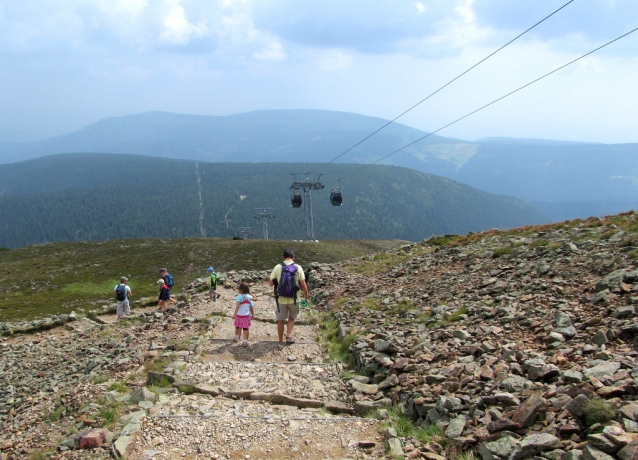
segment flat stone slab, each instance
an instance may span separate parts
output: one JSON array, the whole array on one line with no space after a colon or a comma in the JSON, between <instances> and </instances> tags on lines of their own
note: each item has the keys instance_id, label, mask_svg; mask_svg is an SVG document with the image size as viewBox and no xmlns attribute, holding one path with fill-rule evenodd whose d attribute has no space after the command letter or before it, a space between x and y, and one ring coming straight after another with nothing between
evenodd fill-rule
<instances>
[{"instance_id":1,"label":"flat stone slab","mask_svg":"<svg viewBox=\"0 0 638 460\"><path fill-rule=\"evenodd\" d=\"M293 363L289 364L266 362L235 362L211 361L187 363L179 368L174 377L183 380L193 380L198 382L198 388L223 387L224 392L245 391L275 394L283 394L307 399L345 401L348 395L339 376L342 370L339 364L315 364Z\"/></svg>"},{"instance_id":2,"label":"flat stone slab","mask_svg":"<svg viewBox=\"0 0 638 460\"><path fill-rule=\"evenodd\" d=\"M317 343L296 343L289 345L281 344L275 341L267 341L261 342L249 341L249 345L246 347L239 342L234 342L231 340L207 340L204 344L203 348L204 354L203 359L206 361L246 361L269 362L317 362L319 363L323 361L323 354L321 346Z\"/></svg>"},{"instance_id":3,"label":"flat stone slab","mask_svg":"<svg viewBox=\"0 0 638 460\"><path fill-rule=\"evenodd\" d=\"M143 438L150 440L153 451L159 452L156 457L164 459L201 458L211 458L216 455L225 458L271 459L275 458L298 459L361 458L363 448L373 449L372 458L383 458L383 440L378 432L378 422L374 420L364 420L358 419L346 420L338 419L332 420L316 419L304 420L304 411L296 409L285 412L290 418L266 420L236 417L224 418L166 418L146 419L142 427ZM150 446L139 446L130 455L130 459L141 460L143 451Z\"/></svg>"}]
</instances>

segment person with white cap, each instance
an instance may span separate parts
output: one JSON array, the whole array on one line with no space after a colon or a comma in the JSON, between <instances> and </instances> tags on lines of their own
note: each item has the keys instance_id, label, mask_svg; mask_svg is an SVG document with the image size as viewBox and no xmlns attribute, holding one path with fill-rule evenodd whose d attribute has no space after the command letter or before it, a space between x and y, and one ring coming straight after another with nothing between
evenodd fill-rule
<instances>
[{"instance_id":1,"label":"person with white cap","mask_svg":"<svg viewBox=\"0 0 638 460\"><path fill-rule=\"evenodd\" d=\"M119 284L115 286L114 291L117 303L117 310L116 308L117 320L119 321L123 315L130 315L130 306L129 299L132 294L131 288L127 285L127 281L128 281L126 277L121 277L121 280Z\"/></svg>"}]
</instances>

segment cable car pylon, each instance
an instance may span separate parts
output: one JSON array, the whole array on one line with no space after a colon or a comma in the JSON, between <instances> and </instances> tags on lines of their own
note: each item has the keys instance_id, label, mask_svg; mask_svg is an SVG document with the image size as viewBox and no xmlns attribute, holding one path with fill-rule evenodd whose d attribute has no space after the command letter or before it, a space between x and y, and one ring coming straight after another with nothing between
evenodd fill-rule
<instances>
[{"instance_id":1,"label":"cable car pylon","mask_svg":"<svg viewBox=\"0 0 638 460\"><path fill-rule=\"evenodd\" d=\"M273 218L273 220L276 216L273 208L258 208L253 212L255 212L254 219L262 219L262 224L263 238L265 241L269 239L267 219Z\"/></svg>"},{"instance_id":2,"label":"cable car pylon","mask_svg":"<svg viewBox=\"0 0 638 460\"><path fill-rule=\"evenodd\" d=\"M320 182L322 174L314 174L307 171L302 173L291 173L294 179L293 184L289 187L292 191L291 203L292 207L297 208L301 207L302 201L300 190L303 190L304 194L303 202L304 206L306 227L306 233L309 240L315 241L314 226L312 206L311 191L325 188L324 184Z\"/></svg>"}]
</instances>

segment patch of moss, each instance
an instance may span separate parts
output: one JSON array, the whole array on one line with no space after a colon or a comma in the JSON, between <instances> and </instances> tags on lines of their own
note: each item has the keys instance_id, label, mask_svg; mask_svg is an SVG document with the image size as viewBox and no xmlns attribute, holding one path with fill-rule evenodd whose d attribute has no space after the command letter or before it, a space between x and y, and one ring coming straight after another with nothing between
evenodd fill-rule
<instances>
[{"instance_id":1,"label":"patch of moss","mask_svg":"<svg viewBox=\"0 0 638 460\"><path fill-rule=\"evenodd\" d=\"M182 393L188 395L195 393L195 386L191 385L182 385L178 387L178 390Z\"/></svg>"},{"instance_id":2,"label":"patch of moss","mask_svg":"<svg viewBox=\"0 0 638 460\"><path fill-rule=\"evenodd\" d=\"M99 384L107 382L109 380L109 376L104 374L93 374L91 378L92 382L96 384Z\"/></svg>"},{"instance_id":3,"label":"patch of moss","mask_svg":"<svg viewBox=\"0 0 638 460\"><path fill-rule=\"evenodd\" d=\"M466 307L461 307L445 319L449 322L456 322L460 320L461 319L461 315L467 315L468 311Z\"/></svg>"},{"instance_id":4,"label":"patch of moss","mask_svg":"<svg viewBox=\"0 0 638 460\"><path fill-rule=\"evenodd\" d=\"M492 257L494 258L498 258L509 254L513 251L513 247L502 247L500 248L494 249Z\"/></svg>"},{"instance_id":5,"label":"patch of moss","mask_svg":"<svg viewBox=\"0 0 638 460\"><path fill-rule=\"evenodd\" d=\"M116 382L112 382L108 387L108 391L116 391L120 393L126 393L130 391L130 389L128 386L126 381L120 381Z\"/></svg>"},{"instance_id":6,"label":"patch of moss","mask_svg":"<svg viewBox=\"0 0 638 460\"><path fill-rule=\"evenodd\" d=\"M47 416L48 420L52 422L55 422L61 419L67 412L67 408L63 406L58 406Z\"/></svg>"}]
</instances>

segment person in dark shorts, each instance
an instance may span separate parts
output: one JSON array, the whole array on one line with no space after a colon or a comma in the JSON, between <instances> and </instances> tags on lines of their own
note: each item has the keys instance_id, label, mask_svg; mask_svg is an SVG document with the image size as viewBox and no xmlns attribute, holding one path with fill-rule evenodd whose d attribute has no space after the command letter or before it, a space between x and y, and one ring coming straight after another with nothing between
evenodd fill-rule
<instances>
[{"instance_id":1,"label":"person in dark shorts","mask_svg":"<svg viewBox=\"0 0 638 460\"><path fill-rule=\"evenodd\" d=\"M170 300L170 291L162 278L157 281L160 290L159 295L159 299L158 306L161 311L165 311L167 309L166 302L168 300Z\"/></svg>"},{"instance_id":2,"label":"person in dark shorts","mask_svg":"<svg viewBox=\"0 0 638 460\"><path fill-rule=\"evenodd\" d=\"M168 290L168 297L165 301L170 301L171 303L176 304L177 302L171 295L170 291L172 288L172 276L167 272L166 268L160 268L159 273L164 282L165 285Z\"/></svg>"}]
</instances>

